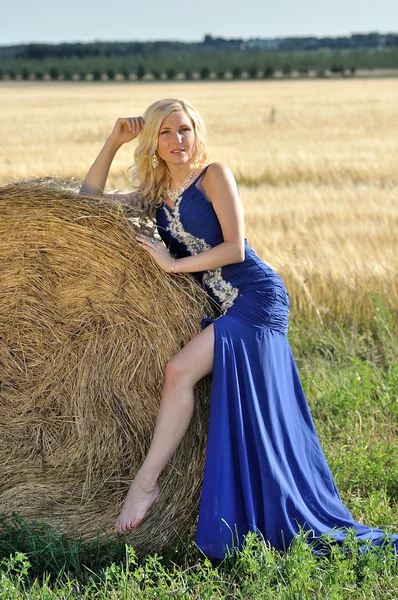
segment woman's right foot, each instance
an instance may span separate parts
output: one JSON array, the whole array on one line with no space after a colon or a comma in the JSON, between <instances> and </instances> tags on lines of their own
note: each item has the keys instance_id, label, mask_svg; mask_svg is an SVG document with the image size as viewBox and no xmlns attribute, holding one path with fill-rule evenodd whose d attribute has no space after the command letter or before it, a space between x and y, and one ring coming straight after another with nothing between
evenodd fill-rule
<instances>
[{"instance_id":1,"label":"woman's right foot","mask_svg":"<svg viewBox=\"0 0 398 600\"><path fill-rule=\"evenodd\" d=\"M124 501L122 509L117 519L115 527L115 531L119 533L124 533L130 531L139 525L144 518L149 509L156 501L159 495L159 489L157 483L153 486L144 486L137 476L131 484L128 492Z\"/></svg>"}]
</instances>

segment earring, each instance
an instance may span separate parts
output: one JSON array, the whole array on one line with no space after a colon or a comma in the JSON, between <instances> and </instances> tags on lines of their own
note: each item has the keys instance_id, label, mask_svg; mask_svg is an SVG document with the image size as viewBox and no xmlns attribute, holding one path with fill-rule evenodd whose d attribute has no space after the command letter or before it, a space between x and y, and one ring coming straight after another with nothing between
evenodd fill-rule
<instances>
[{"instance_id":1,"label":"earring","mask_svg":"<svg viewBox=\"0 0 398 600\"><path fill-rule=\"evenodd\" d=\"M152 168L154 168L158 167L159 163L158 159L155 153L154 153L151 158Z\"/></svg>"}]
</instances>

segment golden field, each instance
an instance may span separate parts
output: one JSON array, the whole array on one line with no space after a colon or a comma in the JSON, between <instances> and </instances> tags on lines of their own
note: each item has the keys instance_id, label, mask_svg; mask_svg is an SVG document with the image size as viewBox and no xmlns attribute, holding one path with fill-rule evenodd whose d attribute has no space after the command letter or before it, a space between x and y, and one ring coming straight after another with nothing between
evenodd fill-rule
<instances>
[{"instance_id":1,"label":"golden field","mask_svg":"<svg viewBox=\"0 0 398 600\"><path fill-rule=\"evenodd\" d=\"M379 293L392 305L397 305L398 242L398 79L343 80L122 84L5 83L0 85L0 126L2 141L0 149L0 184L31 177L50 175L82 179L118 116L140 116L148 104L162 97L179 96L189 99L199 109L207 125L209 148L212 159L226 163L236 175L245 209L248 240L260 256L283 275L289 291L294 311L310 313L322 320L328 315L344 314L349 318L361 319L370 316L370 294ZM129 189L127 167L132 163L133 143L122 148L115 160L109 179L109 188Z\"/></svg>"}]
</instances>

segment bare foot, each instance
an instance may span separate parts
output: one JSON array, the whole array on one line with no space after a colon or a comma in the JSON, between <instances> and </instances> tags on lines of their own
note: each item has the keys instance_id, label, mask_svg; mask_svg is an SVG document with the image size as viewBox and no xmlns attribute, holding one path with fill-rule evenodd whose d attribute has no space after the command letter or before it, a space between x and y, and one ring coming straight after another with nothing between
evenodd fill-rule
<instances>
[{"instance_id":1,"label":"bare foot","mask_svg":"<svg viewBox=\"0 0 398 600\"><path fill-rule=\"evenodd\" d=\"M115 527L115 532L122 533L130 531L136 527L144 518L147 512L157 499L159 495L159 489L157 484L154 486L149 487L140 482L138 477L136 477L131 484L128 492L123 504L121 512L117 519Z\"/></svg>"}]
</instances>

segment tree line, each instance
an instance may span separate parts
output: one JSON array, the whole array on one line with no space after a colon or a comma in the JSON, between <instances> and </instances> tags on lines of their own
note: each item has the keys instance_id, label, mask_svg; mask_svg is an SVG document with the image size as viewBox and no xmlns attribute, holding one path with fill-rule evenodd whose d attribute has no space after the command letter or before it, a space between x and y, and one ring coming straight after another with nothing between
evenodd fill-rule
<instances>
[{"instance_id":1,"label":"tree line","mask_svg":"<svg viewBox=\"0 0 398 600\"><path fill-rule=\"evenodd\" d=\"M328 71L333 73L352 74L358 69L398 68L398 47L380 49L322 50L299 52L267 52L258 50L249 53L241 52L208 52L204 54L194 54L190 52L165 52L158 56L146 55L116 56L55 57L37 58L4 58L0 60L0 79L50 79L79 80L122 79L192 79L197 78L201 79L250 78L273 77L277 70L287 76L294 72L304 75L311 71L323 76Z\"/></svg>"},{"instance_id":2,"label":"tree line","mask_svg":"<svg viewBox=\"0 0 398 600\"><path fill-rule=\"evenodd\" d=\"M91 69L84 69L79 71L53 66L47 70L41 69L33 70L26 66L18 72L12 69L4 73L0 67L0 80L48 80L57 81L62 80L69 81L74 80L78 81L127 80L174 80L178 79L189 80L199 79L204 80L215 79L219 80L230 79L267 79L274 78L276 71L272 65L267 65L264 69L259 71L255 65L244 71L239 65L235 65L228 71L221 69L212 72L206 65L196 71L189 70L181 72L172 67L167 68L163 71L156 69L147 70L141 63L136 69L132 70L127 68L117 69L109 68L105 70L98 67ZM348 69L341 64L333 63L326 69L320 69L310 72L312 76L324 77L330 74L339 74L343 76L355 75L356 67L352 65ZM295 72L300 76L309 75L310 69L305 68L295 71L289 64L285 64L278 72L284 76L292 76Z\"/></svg>"},{"instance_id":3,"label":"tree line","mask_svg":"<svg viewBox=\"0 0 398 600\"><path fill-rule=\"evenodd\" d=\"M247 40L240 38L229 39L205 35L201 42L186 42L170 41L140 42L136 41L124 42L109 42L99 41L87 43L66 43L54 44L36 43L7 46L0 46L0 59L17 58L31 60L42 60L49 57L62 59L74 57L80 58L91 57L122 57L129 56L152 57L159 57L165 54L189 54L200 55L209 53L237 52L248 54L258 51L279 52L300 52L321 50L366 49L385 49L398 48L398 33L386 33L372 32L367 34L357 33L349 36L325 37L316 37L260 38L254 38Z\"/></svg>"}]
</instances>

